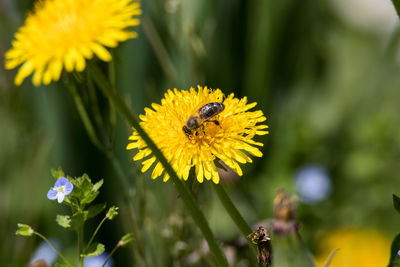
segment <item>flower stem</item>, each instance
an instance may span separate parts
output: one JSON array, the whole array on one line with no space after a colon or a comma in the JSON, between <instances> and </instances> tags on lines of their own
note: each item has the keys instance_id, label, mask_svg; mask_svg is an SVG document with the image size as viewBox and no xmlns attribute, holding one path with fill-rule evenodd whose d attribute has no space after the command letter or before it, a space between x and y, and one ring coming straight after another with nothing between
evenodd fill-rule
<instances>
[{"instance_id":1,"label":"flower stem","mask_svg":"<svg viewBox=\"0 0 400 267\"><path fill-rule=\"evenodd\" d=\"M69 81L68 84L69 90L72 96L79 115L83 123L87 133L90 139L95 146L100 150L104 152L105 152L103 145L97 137L96 132L91 121L89 116L84 106L82 99L77 91L76 87L73 81Z\"/></svg>"},{"instance_id":2,"label":"flower stem","mask_svg":"<svg viewBox=\"0 0 400 267\"><path fill-rule=\"evenodd\" d=\"M252 231L251 227L250 227L241 215L226 192L222 184L219 184L211 183L213 188L219 199L230 216L233 221L239 229L242 234L243 234L247 241L253 249L254 252L256 252L256 248L253 243L249 240L248 236Z\"/></svg>"},{"instance_id":3,"label":"flower stem","mask_svg":"<svg viewBox=\"0 0 400 267\"><path fill-rule=\"evenodd\" d=\"M91 72L93 79L109 100L125 119L128 121L129 125L133 126L138 133L152 151L156 157L161 163L171 179L173 184L180 195L195 222L202 232L217 262L218 266L229 266L229 265L222 251L214 237L204 216L188 189L184 186L183 182L179 179L172 167L162 153L140 125L138 119L131 111L116 90L112 89L110 84L104 75L98 67L97 65L91 64L88 70Z\"/></svg>"},{"instance_id":4,"label":"flower stem","mask_svg":"<svg viewBox=\"0 0 400 267\"><path fill-rule=\"evenodd\" d=\"M35 231L34 234L35 234L41 238L51 246L56 252L60 257L67 265L72 265L69 262L57 249L46 237Z\"/></svg>"},{"instance_id":5,"label":"flower stem","mask_svg":"<svg viewBox=\"0 0 400 267\"><path fill-rule=\"evenodd\" d=\"M82 222L78 229L78 248L79 266L82 267L83 267L83 263L84 257L81 256L81 255L83 252L83 233L84 227L83 229L83 224Z\"/></svg>"},{"instance_id":6,"label":"flower stem","mask_svg":"<svg viewBox=\"0 0 400 267\"><path fill-rule=\"evenodd\" d=\"M119 248L119 241L117 244L112 250L103 264L102 267L104 267L107 263L116 250Z\"/></svg>"},{"instance_id":7,"label":"flower stem","mask_svg":"<svg viewBox=\"0 0 400 267\"><path fill-rule=\"evenodd\" d=\"M88 249L97 233L101 227L103 223L104 223L107 218L106 215L99 224L96 229L93 233L91 238L87 244L85 249L84 251L86 254L87 249Z\"/></svg>"}]
</instances>

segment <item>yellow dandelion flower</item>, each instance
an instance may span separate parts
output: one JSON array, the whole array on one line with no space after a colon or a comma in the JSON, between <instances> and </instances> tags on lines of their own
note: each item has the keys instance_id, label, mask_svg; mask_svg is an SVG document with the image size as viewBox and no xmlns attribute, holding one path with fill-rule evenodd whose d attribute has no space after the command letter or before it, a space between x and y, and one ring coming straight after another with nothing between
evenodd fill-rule
<instances>
[{"instance_id":1,"label":"yellow dandelion flower","mask_svg":"<svg viewBox=\"0 0 400 267\"><path fill-rule=\"evenodd\" d=\"M241 176L242 171L238 163L253 162L249 155L261 157L263 153L256 147L264 144L253 140L254 135L268 135L267 125L261 123L267 120L262 111L250 111L257 103L248 104L246 96L241 99L235 98L233 93L225 97L220 89L214 90L199 86L197 91L191 87L189 91L183 90L168 90L161 101L161 105L153 103L151 108L145 108L145 115L140 115L141 125L165 156L181 179L188 180L190 169L194 166L197 180L202 183L204 179L211 180L215 183L219 183L219 177L214 160L219 159ZM155 163L151 178L155 179L163 174L164 168L160 162L156 162L156 158L137 132L133 129L133 133L129 138L132 142L128 144L127 149L139 149L138 153L132 159L136 161L146 158L142 163L142 172L146 171ZM208 120L204 120L199 127L190 134L184 131L183 127L191 116L199 116L198 110L205 105L214 102L223 103L223 110ZM164 182L169 179L169 175L165 173L163 178Z\"/></svg>"},{"instance_id":2,"label":"yellow dandelion flower","mask_svg":"<svg viewBox=\"0 0 400 267\"><path fill-rule=\"evenodd\" d=\"M37 86L43 83L48 84L59 79L63 68L68 72L77 71L83 71L86 65L85 59L91 59L94 54L103 61L111 61L111 55L105 47L116 47L118 43L137 36L136 32L130 31L129 27L138 25L140 21L135 16L140 15L141 11L139 3L128 0L45 0L38 1L32 13L28 15L24 24L15 35L15 39L12 43L12 47L5 55L6 60L5 65L6 69L12 69L22 64L15 78L15 84L20 85L26 77L33 73L33 83Z\"/></svg>"}]
</instances>

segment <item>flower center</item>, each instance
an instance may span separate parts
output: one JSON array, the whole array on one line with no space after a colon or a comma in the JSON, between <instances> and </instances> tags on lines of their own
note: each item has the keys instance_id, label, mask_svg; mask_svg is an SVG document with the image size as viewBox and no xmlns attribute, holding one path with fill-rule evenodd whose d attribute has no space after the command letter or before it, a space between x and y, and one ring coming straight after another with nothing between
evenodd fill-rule
<instances>
[{"instance_id":1,"label":"flower center","mask_svg":"<svg viewBox=\"0 0 400 267\"><path fill-rule=\"evenodd\" d=\"M63 193L65 191L64 188L66 187L63 186L61 186L57 188L57 192L59 193Z\"/></svg>"}]
</instances>

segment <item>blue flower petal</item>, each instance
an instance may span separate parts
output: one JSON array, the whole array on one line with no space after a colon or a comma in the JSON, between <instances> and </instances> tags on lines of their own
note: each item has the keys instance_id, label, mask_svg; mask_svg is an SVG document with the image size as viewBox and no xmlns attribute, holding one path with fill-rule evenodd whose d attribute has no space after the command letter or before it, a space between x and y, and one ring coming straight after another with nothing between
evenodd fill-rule
<instances>
[{"instance_id":1,"label":"blue flower petal","mask_svg":"<svg viewBox=\"0 0 400 267\"><path fill-rule=\"evenodd\" d=\"M57 195L57 191L52 188L48 191L47 196L47 198L51 200L52 200L56 199Z\"/></svg>"},{"instance_id":2,"label":"blue flower petal","mask_svg":"<svg viewBox=\"0 0 400 267\"><path fill-rule=\"evenodd\" d=\"M58 187L66 185L68 183L69 183L68 179L64 177L61 177L56 181L55 186L56 187Z\"/></svg>"},{"instance_id":3,"label":"blue flower petal","mask_svg":"<svg viewBox=\"0 0 400 267\"><path fill-rule=\"evenodd\" d=\"M70 182L68 182L65 186L64 194L67 195L68 195L72 192L73 188L73 184Z\"/></svg>"}]
</instances>

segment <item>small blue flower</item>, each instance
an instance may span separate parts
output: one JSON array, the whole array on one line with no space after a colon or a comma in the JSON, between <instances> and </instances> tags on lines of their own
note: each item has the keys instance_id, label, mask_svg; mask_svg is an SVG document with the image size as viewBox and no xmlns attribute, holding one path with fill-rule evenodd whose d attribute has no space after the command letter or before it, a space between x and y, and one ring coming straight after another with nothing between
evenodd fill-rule
<instances>
[{"instance_id":1,"label":"small blue flower","mask_svg":"<svg viewBox=\"0 0 400 267\"><path fill-rule=\"evenodd\" d=\"M60 177L56 182L54 187L50 189L48 193L47 194L47 198L51 200L57 199L58 202L61 203L63 202L65 196L69 195L72 192L73 188L73 184L72 183L68 181L68 179L64 177Z\"/></svg>"},{"instance_id":2,"label":"small blue flower","mask_svg":"<svg viewBox=\"0 0 400 267\"><path fill-rule=\"evenodd\" d=\"M303 202L310 204L316 203L328 197L332 190L332 184L328 173L326 169L319 165L306 165L301 168L295 175L295 185L296 191L300 194Z\"/></svg>"},{"instance_id":3,"label":"small blue flower","mask_svg":"<svg viewBox=\"0 0 400 267\"><path fill-rule=\"evenodd\" d=\"M397 253L400 257L400 249Z\"/></svg>"}]
</instances>

